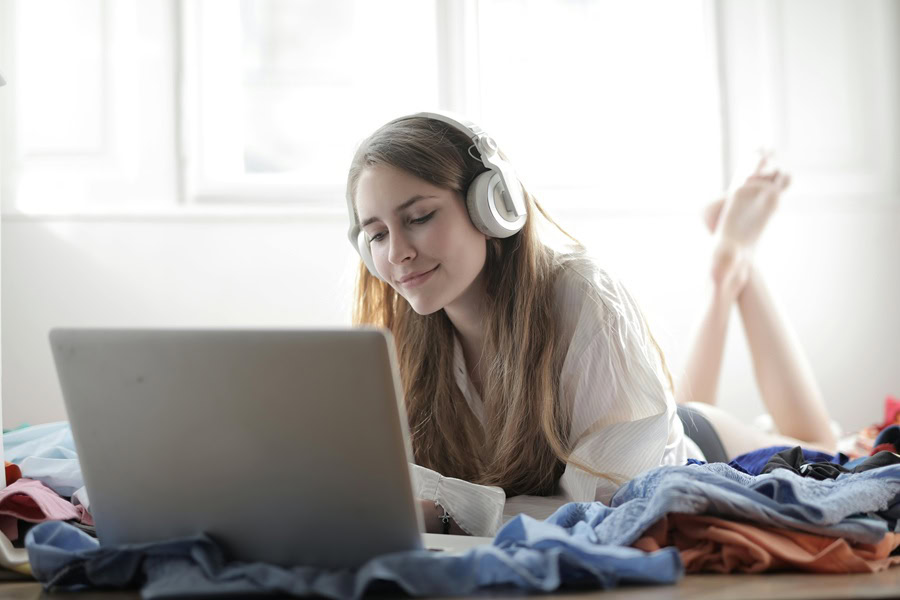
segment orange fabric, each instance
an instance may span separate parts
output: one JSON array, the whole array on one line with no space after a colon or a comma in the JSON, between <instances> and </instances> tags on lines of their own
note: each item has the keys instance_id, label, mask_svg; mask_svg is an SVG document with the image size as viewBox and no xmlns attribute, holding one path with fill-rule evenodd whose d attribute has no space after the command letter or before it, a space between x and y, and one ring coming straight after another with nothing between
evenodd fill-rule
<instances>
[{"instance_id":1,"label":"orange fabric","mask_svg":"<svg viewBox=\"0 0 900 600\"><path fill-rule=\"evenodd\" d=\"M20 468L16 465L5 460L5 471L6 485L10 485L22 477Z\"/></svg>"},{"instance_id":2,"label":"orange fabric","mask_svg":"<svg viewBox=\"0 0 900 600\"><path fill-rule=\"evenodd\" d=\"M849 543L845 540L774 527L762 526L704 515L692 515L673 513L659 520L645 532L644 536L634 543L633 547L649 552L668 546L674 546L678 549L687 573L711 572L720 573L740 572L751 573L778 570L800 570L821 573L868 573L880 571L900 562L900 556L889 556L900 544L900 534L888 532L878 544Z\"/></svg>"}]
</instances>

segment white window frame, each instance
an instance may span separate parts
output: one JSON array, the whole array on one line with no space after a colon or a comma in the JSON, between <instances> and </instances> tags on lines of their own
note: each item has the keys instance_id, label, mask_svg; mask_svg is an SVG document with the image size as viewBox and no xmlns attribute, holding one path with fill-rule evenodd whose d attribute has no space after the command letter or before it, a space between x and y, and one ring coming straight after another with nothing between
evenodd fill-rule
<instances>
[{"instance_id":1,"label":"white window frame","mask_svg":"<svg viewBox=\"0 0 900 600\"><path fill-rule=\"evenodd\" d=\"M104 104L98 139L102 140L100 147L72 151L40 152L28 156L28 173L23 173L25 159L20 129L15 118L17 104L20 100L17 87L16 24L20 0L3 0L0 4L0 22L3 28L0 46L0 64L8 84L0 92L0 119L4 132L0 141L0 160L4 171L1 210L5 216L131 213L169 211L179 204L177 151L174 123L177 111L173 85L176 42L171 24L175 5L174 1L145 4L134 0L97 0L100 14L99 29L105 57L100 85ZM24 177L46 185L52 196L70 195L79 199L71 204L37 202L27 206L20 192ZM142 124L140 102L156 102L160 135L154 138L137 133ZM159 52L171 66L159 72L140 71L140 84L137 77L141 58L148 53ZM155 28L150 37L157 42L148 48L147 39L135 35L137 10L145 11L140 27ZM148 88L158 95L148 100L143 95Z\"/></svg>"},{"instance_id":2,"label":"white window frame","mask_svg":"<svg viewBox=\"0 0 900 600\"><path fill-rule=\"evenodd\" d=\"M266 213L336 213L344 193L342 180L330 185L300 185L280 176L254 176L254 181L212 181L203 177L198 146L199 135L210 135L198 128L197 49L197 3L190 0L169 0L161 3L171 20L160 28L168 30L173 69L158 84L171 91L172 117L161 125L171 132L172 143L164 148L141 148L142 141L121 138L136 118L133 106L110 110L105 128L112 133L112 142L104 153L84 160L115 182L141 152L163 152L172 158L169 179L159 186L159 177L148 175L145 182L122 182L123 190L92 194L89 202L52 209L53 214L85 215L187 213L229 214ZM780 5L772 0L750 3L705 0L713 42L711 68L717 70L721 112L722 187L732 178L737 154L761 143L776 145L783 142L786 89L781 71L784 23ZM875 111L890 133L878 138L858 138L876 144L865 164L845 165L836 173L824 164L805 165L796 175L792 193L801 205L818 208L896 205L900 190L900 134L899 94L897 20L900 8L889 0L871 0L862 19L872 27L874 64L870 87L860 93L879 98ZM478 0L438 0L438 95L441 108L457 111L481 122L482 112L479 89ZM0 181L0 209L5 217L25 214L17 200L19 133L16 126L15 17L18 0L0 0L0 69L9 84L0 90ZM555 187L543 190L564 208L601 214L608 211L659 210L659 203L638 207L628 202L583 203L584 191ZM99 0L108 18L128 13L138 0ZM668 198L668 210L679 214L694 209L695 205ZM135 197L139 190L156 189L133 203L115 204L115 196ZM111 64L112 69L135 68L119 55ZM749 121L761 125L749 136L746 125ZM114 86L119 81L114 71L107 78ZM751 98L745 91L752 88L759 93ZM227 81L227 72L214 74ZM105 30L114 36L115 26Z\"/></svg>"},{"instance_id":3,"label":"white window frame","mask_svg":"<svg viewBox=\"0 0 900 600\"><path fill-rule=\"evenodd\" d=\"M716 1L716 29L719 42L720 84L724 107L723 166L727 182L740 167L739 157L760 146L780 149L792 175L790 210L821 212L829 211L894 209L900 200L900 43L900 5L892 0L875 0L859 3L829 4L803 15L804 21L820 17L835 19L834 9L846 11L840 18L845 36L833 39L839 55L856 56L858 60L850 63L851 71L859 74L860 87L836 67L826 74L833 79L843 76L850 103L857 103L857 111L847 108L842 116L863 126L850 130L850 147L841 150L809 148L800 153L789 135L789 103L798 104L807 90L793 87L793 78L799 73L787 71L789 61L796 58L786 51L790 35L799 33L790 29L788 11L809 5L781 3L773 0L746 2ZM809 22L810 31L815 31L816 23ZM869 46L863 50L857 50L863 42ZM873 133L880 126L882 135Z\"/></svg>"},{"instance_id":4,"label":"white window frame","mask_svg":"<svg viewBox=\"0 0 900 600\"><path fill-rule=\"evenodd\" d=\"M343 180L328 184L313 184L298 181L292 174L253 174L226 179L209 175L215 162L231 164L236 172L240 156L222 154L211 158L208 153L236 147L234 143L216 137L225 134L224 129L215 125L231 114L240 114L240 74L226 67L230 64L240 64L240 46L233 41L241 38L241 23L232 17L239 13L234 7L240 0L216 0L217 24L215 35L206 35L204 26L212 16L204 14L204 2L181 2L183 53L182 102L185 125L183 137L187 160L185 172L185 204L206 207L255 207L263 209L297 209L331 211L345 194ZM472 41L476 36L464 26L473 20L477 0L436 0L437 24L436 36L438 63L438 95L440 108L472 115L477 109L477 90L466 81L466 69L471 69L477 58ZM217 99L215 108L201 102L201 97L214 94ZM210 68L213 63L204 59L209 54L227 59L218 61L219 68ZM223 13L225 22L226 28L221 27Z\"/></svg>"}]
</instances>

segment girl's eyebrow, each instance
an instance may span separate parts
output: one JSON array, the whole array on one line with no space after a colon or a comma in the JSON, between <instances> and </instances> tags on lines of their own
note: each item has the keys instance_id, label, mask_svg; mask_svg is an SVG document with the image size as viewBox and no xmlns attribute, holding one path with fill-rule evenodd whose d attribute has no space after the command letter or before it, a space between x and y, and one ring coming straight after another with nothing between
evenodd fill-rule
<instances>
[{"instance_id":1,"label":"girl's eyebrow","mask_svg":"<svg viewBox=\"0 0 900 600\"><path fill-rule=\"evenodd\" d=\"M426 195L417 194L397 207L394 211L394 213L399 213L419 201L428 198L435 198L438 196L432 195L424 196ZM381 220L376 217L371 217L361 223L360 227L363 228L372 223Z\"/></svg>"}]
</instances>

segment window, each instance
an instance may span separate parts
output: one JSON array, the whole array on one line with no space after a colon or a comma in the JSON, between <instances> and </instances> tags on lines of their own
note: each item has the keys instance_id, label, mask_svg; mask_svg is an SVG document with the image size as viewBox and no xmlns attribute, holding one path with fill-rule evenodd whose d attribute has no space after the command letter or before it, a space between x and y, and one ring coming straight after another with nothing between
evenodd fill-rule
<instances>
[{"instance_id":1,"label":"window","mask_svg":"<svg viewBox=\"0 0 900 600\"><path fill-rule=\"evenodd\" d=\"M421 107L438 105L438 46L435 3L418 0L366 1L202 1L185 4L188 14L185 42L196 54L196 65L188 71L197 95L188 116L193 123L194 193L199 201L322 201L321 194L341 195L349 163L356 145L381 123Z\"/></svg>"},{"instance_id":2,"label":"window","mask_svg":"<svg viewBox=\"0 0 900 600\"><path fill-rule=\"evenodd\" d=\"M601 206L636 207L684 206L715 192L720 184L720 118L715 76L715 56L707 4L701 0L674 2L647 0L624 2L500 0L479 3L481 115L525 178L550 197L588 208Z\"/></svg>"},{"instance_id":3,"label":"window","mask_svg":"<svg viewBox=\"0 0 900 600\"><path fill-rule=\"evenodd\" d=\"M177 196L177 174L173 72L175 43L172 4L156 2L85 0L31 0L0 3L0 23L4 25L1 68L8 84L0 92L4 102L2 147L3 209L12 212L65 212L119 210L124 204L159 207L173 204Z\"/></svg>"},{"instance_id":4,"label":"window","mask_svg":"<svg viewBox=\"0 0 900 600\"><path fill-rule=\"evenodd\" d=\"M0 6L7 29L0 64L8 81L4 126L14 132L3 141L4 209L25 212L90 212L173 209L188 206L340 206L348 163L357 144L380 124L401 114L434 107L462 112L492 132L530 187L548 196L542 200L590 208L677 205L683 197L695 201L720 185L720 122L709 0L612 2L516 0L330 0L182 0L166 3L114 0L12 0Z\"/></svg>"}]
</instances>

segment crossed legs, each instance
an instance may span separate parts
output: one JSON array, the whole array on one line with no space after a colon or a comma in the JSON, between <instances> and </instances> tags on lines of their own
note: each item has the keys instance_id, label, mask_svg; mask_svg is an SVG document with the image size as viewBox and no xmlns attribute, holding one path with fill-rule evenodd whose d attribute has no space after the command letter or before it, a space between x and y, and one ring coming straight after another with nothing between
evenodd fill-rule
<instances>
[{"instance_id":1,"label":"crossed legs","mask_svg":"<svg viewBox=\"0 0 900 600\"><path fill-rule=\"evenodd\" d=\"M706 416L718 433L730 458L757 448L774 445L800 445L833 453L837 442L831 429L829 416L808 362L786 319L769 293L761 274L752 262L753 248L776 206L780 194L789 184L789 176L778 171L764 173L765 157L752 175L730 195L715 202L706 210L706 222L715 239L708 299L688 355L683 376L676 390L676 401L686 403ZM731 414L716 406L716 394L730 314L734 303L738 306L750 350L756 381L765 404L780 434L769 434L741 421Z\"/></svg>"}]
</instances>

